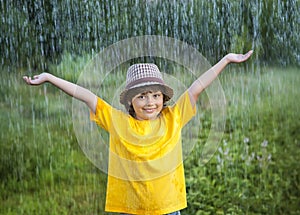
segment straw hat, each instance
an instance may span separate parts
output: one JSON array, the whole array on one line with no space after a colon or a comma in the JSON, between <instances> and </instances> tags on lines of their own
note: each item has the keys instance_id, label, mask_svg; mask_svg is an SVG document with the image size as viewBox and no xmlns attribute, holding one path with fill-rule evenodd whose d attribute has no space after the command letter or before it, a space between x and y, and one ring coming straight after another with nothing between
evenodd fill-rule
<instances>
[{"instance_id":1,"label":"straw hat","mask_svg":"<svg viewBox=\"0 0 300 215\"><path fill-rule=\"evenodd\" d=\"M167 101L172 98L173 94L173 89L166 85L163 80L161 73L158 68L155 64L144 63L142 64L135 64L129 67L127 71L126 81L126 85L125 89L120 95L120 100L121 104L126 105L128 104L126 104L130 98L126 98L129 96L127 96L130 91L145 87L154 85L159 87L160 88L162 93L166 96L166 100L164 101Z\"/></svg>"}]
</instances>

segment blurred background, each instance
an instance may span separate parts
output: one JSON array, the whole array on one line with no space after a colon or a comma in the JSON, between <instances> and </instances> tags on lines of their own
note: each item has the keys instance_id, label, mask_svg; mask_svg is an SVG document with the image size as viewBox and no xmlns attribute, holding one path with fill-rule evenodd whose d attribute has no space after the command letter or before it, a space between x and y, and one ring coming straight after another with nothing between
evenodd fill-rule
<instances>
[{"instance_id":1,"label":"blurred background","mask_svg":"<svg viewBox=\"0 0 300 215\"><path fill-rule=\"evenodd\" d=\"M261 0L251 1L246 0L240 1L227 0L223 1L214 0L210 1L184 1L132 0L118 1L95 0L83 1L79 0L65 1L23 0L15 1L2 1L1 0L1 64L44 69L51 63L60 61L63 54L67 52L74 54L95 53L120 40L139 35L162 35L175 38L186 42L194 47L210 60L215 61L228 52L243 52L254 48L256 57L263 63L283 65L299 65L300 58L299 53L299 1L295 0L273 1L265 1Z\"/></svg>"}]
</instances>

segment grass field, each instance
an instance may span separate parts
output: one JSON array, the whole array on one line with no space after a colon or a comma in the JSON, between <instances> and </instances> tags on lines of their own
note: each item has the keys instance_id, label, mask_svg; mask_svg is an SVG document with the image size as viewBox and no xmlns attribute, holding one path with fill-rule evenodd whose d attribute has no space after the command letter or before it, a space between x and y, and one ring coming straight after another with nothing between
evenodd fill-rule
<instances>
[{"instance_id":1,"label":"grass field","mask_svg":"<svg viewBox=\"0 0 300 215\"><path fill-rule=\"evenodd\" d=\"M202 121L202 131L198 143L189 157L185 161L186 180L188 197L188 208L182 211L182 215L201 214L300 214L300 155L300 116L299 112L300 98L300 71L296 68L265 68L254 72L246 71L241 67L229 66L220 77L227 101L227 116L225 133L217 151L209 163L204 166L199 165L200 146L205 143L210 127L210 112L204 104L199 110L203 112ZM34 87L25 86L21 78L25 71L1 72L0 99L1 135L0 162L1 180L0 189L1 197L0 214L104 214L106 175L96 168L84 155L77 142L72 123L72 99L49 85ZM57 71L61 76L74 81L77 77ZM202 104L208 101L204 94Z\"/></svg>"}]
</instances>

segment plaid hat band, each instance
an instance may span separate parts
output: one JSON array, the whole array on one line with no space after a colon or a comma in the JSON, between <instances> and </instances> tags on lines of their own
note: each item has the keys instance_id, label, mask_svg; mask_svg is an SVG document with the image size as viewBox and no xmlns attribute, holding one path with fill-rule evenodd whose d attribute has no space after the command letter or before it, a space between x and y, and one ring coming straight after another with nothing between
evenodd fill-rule
<instances>
[{"instance_id":1,"label":"plaid hat band","mask_svg":"<svg viewBox=\"0 0 300 215\"><path fill-rule=\"evenodd\" d=\"M134 81L133 81L126 86L126 89L131 89L129 88L137 87L145 85L160 84L164 85L164 81L163 83L162 79L157 78L153 77L146 77L148 78L144 78L138 79Z\"/></svg>"}]
</instances>

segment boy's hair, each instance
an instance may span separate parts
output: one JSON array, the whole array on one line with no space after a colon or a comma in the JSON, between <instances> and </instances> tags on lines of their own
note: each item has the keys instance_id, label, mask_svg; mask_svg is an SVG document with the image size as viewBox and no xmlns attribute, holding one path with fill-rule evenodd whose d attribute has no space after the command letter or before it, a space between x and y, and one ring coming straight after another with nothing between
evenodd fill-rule
<instances>
[{"instance_id":1,"label":"boy's hair","mask_svg":"<svg viewBox=\"0 0 300 215\"><path fill-rule=\"evenodd\" d=\"M135 112L132 103L132 99L137 95L141 93L150 92L158 92L158 91L162 92L163 96L163 101L164 107L166 106L166 102L170 100L169 96L166 95L164 87L160 85L148 85L150 86L139 87L131 89L127 92L124 104L126 109L131 116L135 117Z\"/></svg>"}]
</instances>

